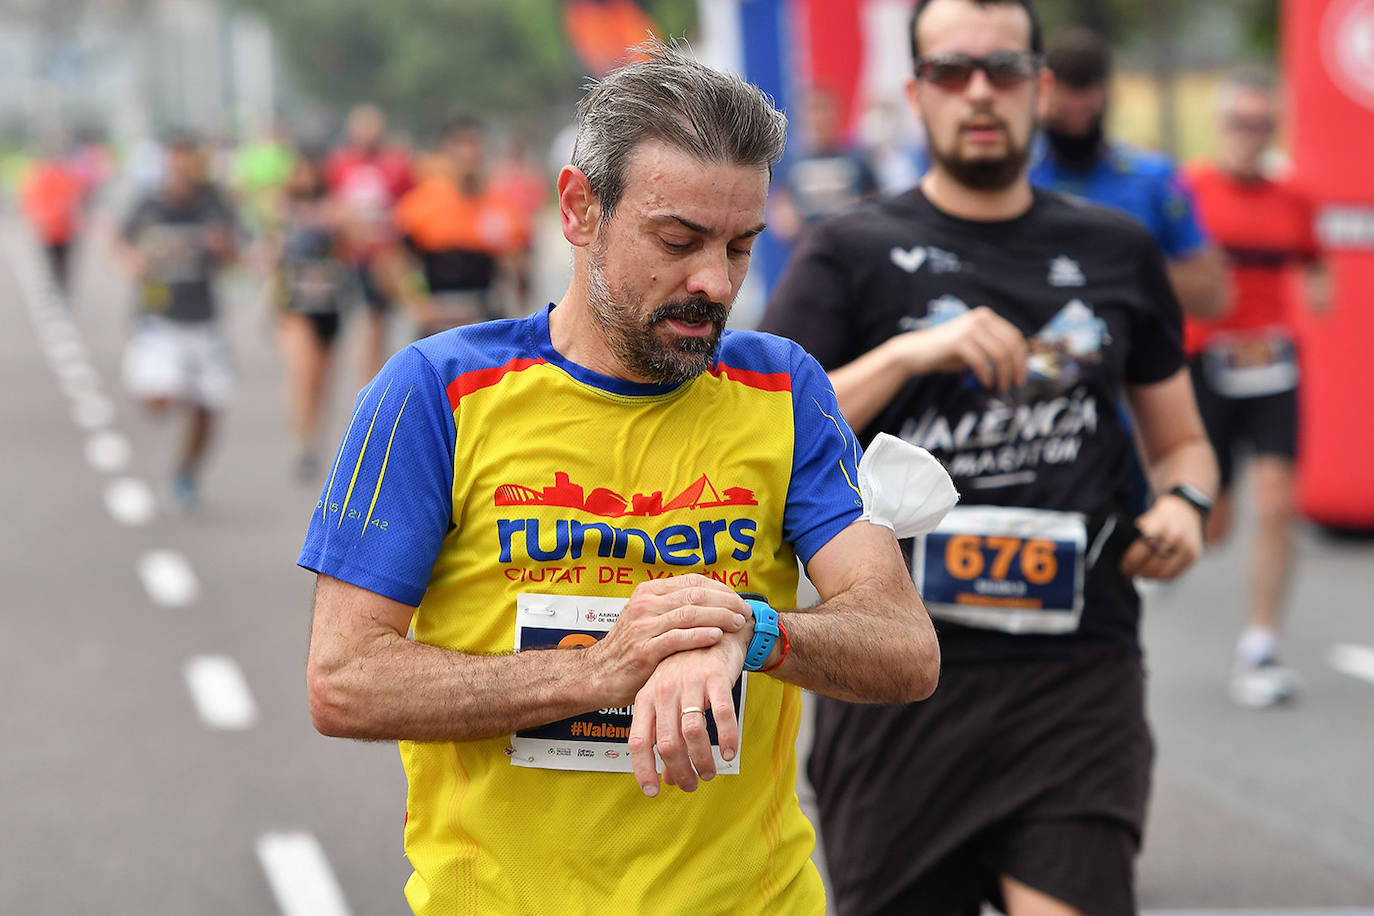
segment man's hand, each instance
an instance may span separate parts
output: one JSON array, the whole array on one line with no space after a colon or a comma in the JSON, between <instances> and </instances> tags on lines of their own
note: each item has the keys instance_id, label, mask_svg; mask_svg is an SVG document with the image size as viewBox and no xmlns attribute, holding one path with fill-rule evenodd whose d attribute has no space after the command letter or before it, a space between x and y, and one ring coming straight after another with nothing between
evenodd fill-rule
<instances>
[{"instance_id":1,"label":"man's hand","mask_svg":"<svg viewBox=\"0 0 1374 916\"><path fill-rule=\"evenodd\" d=\"M630 754L635 775L646 797L658 795L659 783L655 765L655 746L663 761L664 781L689 792L697 789L698 779L710 780L717 774L706 724L706 711L710 709L715 721L722 757L727 761L733 760L739 748L740 727L731 692L733 684L741 675L752 626L726 636L714 647L680 653L662 661L636 697L629 741Z\"/></svg>"},{"instance_id":2,"label":"man's hand","mask_svg":"<svg viewBox=\"0 0 1374 916\"><path fill-rule=\"evenodd\" d=\"M915 331L903 336L909 350L910 364L913 374L941 371L946 372L971 369L984 387L1005 391L1024 383L1027 378L1029 349L1025 338L1015 326L986 306L980 306L958 317L921 331Z\"/></svg>"},{"instance_id":3,"label":"man's hand","mask_svg":"<svg viewBox=\"0 0 1374 916\"><path fill-rule=\"evenodd\" d=\"M1203 551L1203 531L1198 510L1178 496L1166 493L1158 498L1149 510L1136 520L1141 536L1130 545L1123 556L1121 568L1125 574L1153 579L1168 580L1175 578L1193 564Z\"/></svg>"},{"instance_id":4,"label":"man's hand","mask_svg":"<svg viewBox=\"0 0 1374 916\"><path fill-rule=\"evenodd\" d=\"M629 705L665 659L676 653L715 646L725 633L738 633L748 622L749 607L742 597L720 582L698 573L645 581L636 587L616 623L602 639L585 650L590 672L601 681L602 691L610 698L602 705Z\"/></svg>"}]
</instances>

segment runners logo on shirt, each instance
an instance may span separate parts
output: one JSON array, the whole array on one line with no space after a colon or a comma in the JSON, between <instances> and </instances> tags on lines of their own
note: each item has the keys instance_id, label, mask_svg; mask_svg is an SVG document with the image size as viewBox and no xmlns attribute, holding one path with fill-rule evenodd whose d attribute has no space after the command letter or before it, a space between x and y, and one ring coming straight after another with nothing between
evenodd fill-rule
<instances>
[{"instance_id":1,"label":"runners logo on shirt","mask_svg":"<svg viewBox=\"0 0 1374 916\"><path fill-rule=\"evenodd\" d=\"M712 565L728 556L739 563L751 559L758 525L748 516L705 519L696 525L677 524L657 529L637 522L625 527L601 521L580 522L574 519L504 518L497 521L500 562L506 564L527 559L542 562L577 559L591 546L587 536L593 536L597 556L624 559L633 555L648 565L659 561L676 566ZM518 484L502 484L494 490L495 507L551 506L582 512L605 519L648 518L679 510L737 509L759 505L753 491L739 486L718 490L704 473L680 492L665 501L662 491L635 494L629 499L602 486L587 492L564 472L555 472L553 485L538 489ZM545 546L552 535L553 547Z\"/></svg>"},{"instance_id":2,"label":"runners logo on shirt","mask_svg":"<svg viewBox=\"0 0 1374 916\"><path fill-rule=\"evenodd\" d=\"M1086 280L1079 263L1065 255L1060 255L1051 260L1049 268L1048 281L1051 286L1060 287L1079 287L1085 285Z\"/></svg>"}]
</instances>

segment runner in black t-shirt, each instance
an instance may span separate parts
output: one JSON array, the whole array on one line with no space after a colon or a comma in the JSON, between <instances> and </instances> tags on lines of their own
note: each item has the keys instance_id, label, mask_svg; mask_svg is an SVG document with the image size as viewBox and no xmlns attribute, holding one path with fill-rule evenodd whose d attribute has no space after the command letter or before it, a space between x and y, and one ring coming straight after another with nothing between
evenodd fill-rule
<instances>
[{"instance_id":1,"label":"runner in black t-shirt","mask_svg":"<svg viewBox=\"0 0 1374 916\"><path fill-rule=\"evenodd\" d=\"M158 415L177 405L188 411L188 430L177 457L171 492L182 509L194 508L198 500L198 478L218 412L228 405L235 383L228 342L218 322L214 285L215 273L235 257L234 217L219 190L205 180L199 147L192 137L178 134L167 142L163 182L138 200L122 224L115 252L137 286L137 319L124 356L124 381L132 394Z\"/></svg>"},{"instance_id":2,"label":"runner in black t-shirt","mask_svg":"<svg viewBox=\"0 0 1374 916\"><path fill-rule=\"evenodd\" d=\"M810 768L839 913L963 914L989 899L1014 913L1134 913L1134 869L1147 799L1152 743L1145 720L1134 575L1171 579L1192 564L1202 548L1202 516L1216 484L1215 463L1198 417L1180 343L1180 316L1160 255L1143 227L1111 211L1029 187L1025 166L1036 98L1051 78L1038 59L1039 30L1027 0L919 0L912 19L917 78L909 94L929 133L933 166L915 191L820 223L805 237L771 302L762 328L795 337L830 370L843 411L865 441L884 430L926 447L947 464L962 500L937 531L912 545L913 573L939 629L944 666L941 685L931 700L908 706L856 706L821 700ZM1115 409L1123 391L1134 412L1159 492L1166 493L1139 519L1129 515L1128 459L1132 445Z\"/></svg>"}]
</instances>

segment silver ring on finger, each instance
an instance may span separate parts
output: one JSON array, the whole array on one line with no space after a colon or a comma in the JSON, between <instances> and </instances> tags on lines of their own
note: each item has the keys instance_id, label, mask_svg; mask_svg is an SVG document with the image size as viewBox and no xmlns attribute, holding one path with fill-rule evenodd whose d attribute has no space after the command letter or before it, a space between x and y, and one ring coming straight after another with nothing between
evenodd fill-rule
<instances>
[{"instance_id":1,"label":"silver ring on finger","mask_svg":"<svg viewBox=\"0 0 1374 916\"><path fill-rule=\"evenodd\" d=\"M700 707L691 706L685 707L681 710L681 715L685 716L692 713L698 713L704 715L704 710Z\"/></svg>"}]
</instances>

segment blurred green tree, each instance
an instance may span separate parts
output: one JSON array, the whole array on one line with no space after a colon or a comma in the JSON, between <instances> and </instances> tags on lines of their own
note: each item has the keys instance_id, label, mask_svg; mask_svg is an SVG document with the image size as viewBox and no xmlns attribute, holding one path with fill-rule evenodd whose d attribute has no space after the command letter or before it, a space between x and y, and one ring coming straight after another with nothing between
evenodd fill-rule
<instances>
[{"instance_id":1,"label":"blurred green tree","mask_svg":"<svg viewBox=\"0 0 1374 916\"><path fill-rule=\"evenodd\" d=\"M340 108L365 99L384 106L400 123L420 132L431 131L455 110L531 120L550 110L568 109L577 97L584 73L564 35L561 0L393 0L385 5L368 0L228 0L230 5L258 11L273 26L296 83L305 95ZM694 20L696 0L651 0L643 3L665 34L682 34Z\"/></svg>"}]
</instances>

